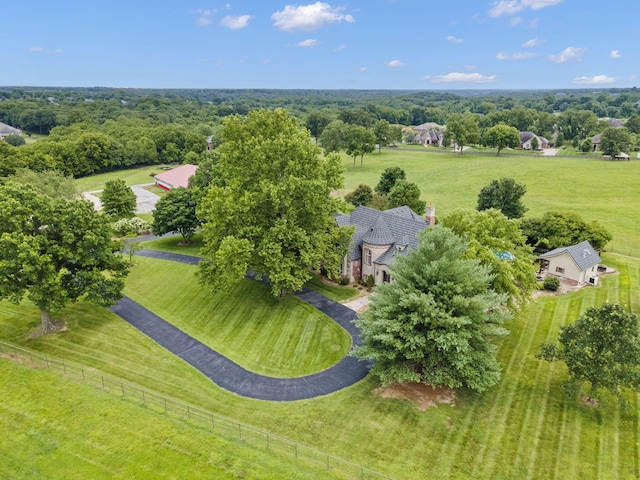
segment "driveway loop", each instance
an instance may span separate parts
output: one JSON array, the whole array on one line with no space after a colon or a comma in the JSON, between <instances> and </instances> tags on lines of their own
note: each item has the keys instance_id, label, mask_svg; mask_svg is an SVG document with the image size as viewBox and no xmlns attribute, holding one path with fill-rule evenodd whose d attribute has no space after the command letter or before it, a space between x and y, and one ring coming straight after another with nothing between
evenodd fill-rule
<instances>
[{"instance_id":1,"label":"driveway loop","mask_svg":"<svg viewBox=\"0 0 640 480\"><path fill-rule=\"evenodd\" d=\"M352 385L365 378L369 371L371 362L362 362L351 356L346 356L335 365L318 373L296 378L277 378L260 375L249 371L187 334L136 302L125 296L110 309L115 313L153 340L197 369L220 387L242 396L261 400L282 401L294 401L314 398L332 393ZM353 322L357 316L354 311L314 291L304 288L296 296L328 316L342 326L352 336L352 345L358 345L360 340L360 332ZM196 265L202 259L194 256L150 250L140 250L136 255ZM247 278L254 278L250 273Z\"/></svg>"}]
</instances>

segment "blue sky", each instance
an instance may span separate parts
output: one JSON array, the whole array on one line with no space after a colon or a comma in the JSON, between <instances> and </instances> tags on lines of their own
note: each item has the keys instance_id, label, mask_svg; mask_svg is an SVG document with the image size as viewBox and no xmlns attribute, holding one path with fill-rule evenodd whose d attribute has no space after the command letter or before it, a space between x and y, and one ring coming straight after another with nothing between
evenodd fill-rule
<instances>
[{"instance_id":1,"label":"blue sky","mask_svg":"<svg viewBox=\"0 0 640 480\"><path fill-rule=\"evenodd\" d=\"M0 86L92 86L154 88L299 88L322 89L543 89L632 87L640 83L640 4L637 0L598 2L591 0L358 0L288 3L284 1L243 0L226 2L207 0L165 1L113 0L109 2L59 0L11 2L0 0L0 9L4 17L0 29Z\"/></svg>"}]
</instances>

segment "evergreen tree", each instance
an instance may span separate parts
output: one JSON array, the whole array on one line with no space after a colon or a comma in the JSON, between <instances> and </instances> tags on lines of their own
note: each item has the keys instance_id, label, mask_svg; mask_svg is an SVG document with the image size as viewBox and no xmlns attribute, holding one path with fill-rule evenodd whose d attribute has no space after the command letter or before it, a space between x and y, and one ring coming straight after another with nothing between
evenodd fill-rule
<instances>
[{"instance_id":1,"label":"evergreen tree","mask_svg":"<svg viewBox=\"0 0 640 480\"><path fill-rule=\"evenodd\" d=\"M464 387L480 392L496 384L501 376L500 367L495 357L497 347L491 342L492 338L503 336L509 332L500 325L509 317L504 311L506 295L498 294L489 287L492 278L490 267L481 265L479 260L465 258L467 243L451 231L440 226L434 226L421 233L418 249L404 256L398 255L391 269L392 282L377 286L369 309L356 321L362 332L362 344L354 350L354 355L363 360L375 360L371 372L379 377L384 385L399 382L421 382L431 386Z\"/></svg>"}]
</instances>

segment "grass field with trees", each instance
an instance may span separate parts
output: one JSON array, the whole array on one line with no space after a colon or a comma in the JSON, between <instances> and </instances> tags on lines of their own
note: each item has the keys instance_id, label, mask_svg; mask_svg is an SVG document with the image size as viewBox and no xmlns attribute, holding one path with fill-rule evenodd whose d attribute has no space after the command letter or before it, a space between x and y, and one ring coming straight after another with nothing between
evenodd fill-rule
<instances>
[{"instance_id":1,"label":"grass field with trees","mask_svg":"<svg viewBox=\"0 0 640 480\"><path fill-rule=\"evenodd\" d=\"M68 323L68 330L34 340L26 337L40 322L36 308L0 302L0 339L100 370L181 400L292 439L400 479L429 478L490 478L623 479L640 477L639 395L627 395L631 408L622 410L614 397L605 397L597 410L565 396L561 386L568 374L561 363L550 364L535 358L541 344L557 339L559 327L575 321L588 308L608 301L621 303L637 314L640 310L640 259L605 253L602 260L620 273L603 277L599 287L587 287L571 294L542 296L504 325L511 333L498 342L503 379L483 395L458 390L455 405L442 405L422 411L407 401L381 398L373 391L379 386L370 378L337 393L316 399L290 403L266 402L238 397L215 386L209 380L105 309L83 304L71 305L57 314ZM510 177L528 187L523 202L528 209L526 216L540 216L549 209L575 210L587 220L598 220L613 233L612 250L639 255L635 245L640 237L640 193L636 187L640 163L577 158L438 155L417 151L384 151L367 156L363 167L352 168L351 158L345 156L345 194L364 182L375 187L384 168L399 165L420 188L423 200L434 202L439 217L459 208L475 209L480 188L496 178ZM164 282L168 290L176 289L175 277L159 279L161 267L153 266L161 261L144 260L138 263L150 273L130 276L126 289L144 293L139 300L160 303L152 288L143 285ZM190 328L205 330L196 318L201 299L176 303L170 307L176 323L196 320ZM273 342L267 339L261 347L258 339L253 348L272 348ZM43 438L56 442L56 431ZM29 438L19 445L29 449Z\"/></svg>"}]
</instances>

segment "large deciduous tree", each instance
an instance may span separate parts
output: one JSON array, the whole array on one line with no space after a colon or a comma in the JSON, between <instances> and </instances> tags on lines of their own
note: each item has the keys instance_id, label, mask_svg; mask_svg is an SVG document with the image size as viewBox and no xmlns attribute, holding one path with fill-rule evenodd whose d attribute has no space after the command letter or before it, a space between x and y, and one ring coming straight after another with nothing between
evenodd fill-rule
<instances>
[{"instance_id":1,"label":"large deciduous tree","mask_svg":"<svg viewBox=\"0 0 640 480\"><path fill-rule=\"evenodd\" d=\"M566 364L571 379L565 383L565 392L573 394L578 393L586 381L591 385L589 396L591 400L597 398L599 389L606 389L621 399L624 388L640 391L640 337L638 319L635 315L627 311L619 304L606 303L599 307L589 308L575 323L562 327L558 339L560 346L556 344L542 344L541 353L536 357L549 361L560 360Z\"/></svg>"},{"instance_id":2,"label":"large deciduous tree","mask_svg":"<svg viewBox=\"0 0 640 480\"><path fill-rule=\"evenodd\" d=\"M344 197L345 201L350 203L356 207L362 205L366 206L370 206L372 202L374 197L374 193L372 189L369 185L365 184L360 184L354 191L349 193Z\"/></svg>"},{"instance_id":3,"label":"large deciduous tree","mask_svg":"<svg viewBox=\"0 0 640 480\"><path fill-rule=\"evenodd\" d=\"M520 144L520 138L519 131L514 127L509 126L505 124L498 124L486 130L483 136L482 142L485 146L490 147L497 148L497 155L499 156L501 150L508 148L517 148Z\"/></svg>"},{"instance_id":4,"label":"large deciduous tree","mask_svg":"<svg viewBox=\"0 0 640 480\"><path fill-rule=\"evenodd\" d=\"M106 181L101 197L104 213L116 218L129 217L133 216L134 211L136 207L136 197L131 188L127 186L125 181L121 179Z\"/></svg>"},{"instance_id":5,"label":"large deciduous tree","mask_svg":"<svg viewBox=\"0 0 640 480\"><path fill-rule=\"evenodd\" d=\"M523 219L521 227L524 234L527 238L527 243L539 250L545 251L577 244L587 240L597 250L602 250L612 238L610 232L597 221L588 223L578 214L574 212L548 211L541 217Z\"/></svg>"},{"instance_id":6,"label":"large deciduous tree","mask_svg":"<svg viewBox=\"0 0 640 480\"><path fill-rule=\"evenodd\" d=\"M318 148L312 143L308 131L299 127L295 119L289 116L285 110L278 109L274 111L258 110L250 112L246 117L234 116L227 118L221 132L219 171L222 186L210 185L198 209L198 216L203 223L204 259L200 269L201 279L216 289L225 288L238 281L251 269L268 278L274 295L297 290L311 277L310 270L323 265L331 275L337 274L350 237L350 229L338 228L333 215L337 210L337 200L331 197L330 192L340 187L342 182L342 167L338 156L320 157Z\"/></svg>"},{"instance_id":7,"label":"large deciduous tree","mask_svg":"<svg viewBox=\"0 0 640 480\"><path fill-rule=\"evenodd\" d=\"M196 215L196 210L198 198L198 194L195 190L183 188L177 188L171 190L158 201L153 212L153 219L152 230L155 235L161 235L172 232L179 233L182 237L184 243L190 243L200 222Z\"/></svg>"},{"instance_id":8,"label":"large deciduous tree","mask_svg":"<svg viewBox=\"0 0 640 480\"><path fill-rule=\"evenodd\" d=\"M17 183L30 185L40 192L53 198L59 198L69 200L74 199L78 193L73 177L65 175L63 172L56 170L50 170L41 172L37 172L24 168L19 168L9 179Z\"/></svg>"},{"instance_id":9,"label":"large deciduous tree","mask_svg":"<svg viewBox=\"0 0 640 480\"><path fill-rule=\"evenodd\" d=\"M626 128L614 128L608 127L603 132L601 138L600 148L604 155L608 155L612 157L616 157L622 152L629 152L632 142L631 135Z\"/></svg>"},{"instance_id":10,"label":"large deciduous tree","mask_svg":"<svg viewBox=\"0 0 640 480\"><path fill-rule=\"evenodd\" d=\"M344 129L345 149L346 153L353 158L353 165L355 168L356 158L359 156L361 160L361 168L363 165L363 159L365 154L372 153L375 149L375 144L376 140L375 135L372 130L366 128L359 125L350 124L346 124Z\"/></svg>"},{"instance_id":11,"label":"large deciduous tree","mask_svg":"<svg viewBox=\"0 0 640 480\"><path fill-rule=\"evenodd\" d=\"M484 265L490 266L494 277L491 284L492 288L499 293L509 294L509 307L514 309L527 302L536 286L536 278L537 268L532 248L526 242L526 238L520 228L520 221L516 219L509 219L495 208L480 212L466 211L456 211L442 219L443 226L450 228L457 234L467 239L469 244L466 254L467 258L476 258Z\"/></svg>"},{"instance_id":12,"label":"large deciduous tree","mask_svg":"<svg viewBox=\"0 0 640 480\"><path fill-rule=\"evenodd\" d=\"M521 218L528 209L522 203L521 198L526 192L526 185L518 184L513 178L505 177L498 180L493 180L487 185L481 189L478 198L477 210L481 211L493 208L500 211L508 218Z\"/></svg>"},{"instance_id":13,"label":"large deciduous tree","mask_svg":"<svg viewBox=\"0 0 640 480\"><path fill-rule=\"evenodd\" d=\"M509 333L501 325L509 317L502 307L507 297L490 289L492 278L489 267L481 265L479 260L466 258L467 243L451 231L440 226L434 226L421 233L418 249L403 256L399 254L391 268L393 281L377 287L368 311L362 314L356 322L362 332L362 344L353 351L356 358L376 360L371 371L386 385L398 382L422 382L430 386L465 387L481 392L496 384L501 377L500 368L495 356L496 347L491 340Z\"/></svg>"},{"instance_id":14,"label":"large deciduous tree","mask_svg":"<svg viewBox=\"0 0 640 480\"><path fill-rule=\"evenodd\" d=\"M83 298L99 305L112 305L120 298L128 268L122 257L117 254L118 244L111 239L111 231L108 217L95 212L90 202L54 199L39 192L29 185L8 182L0 187L0 298L19 303L25 295L41 312L41 332L47 333L57 329L51 317L52 311Z\"/></svg>"},{"instance_id":15,"label":"large deciduous tree","mask_svg":"<svg viewBox=\"0 0 640 480\"><path fill-rule=\"evenodd\" d=\"M446 127L444 134L444 139L445 145L455 144L459 149L461 155L465 146L476 144L480 141L480 129L477 115L469 114L451 114L447 120Z\"/></svg>"}]
</instances>

